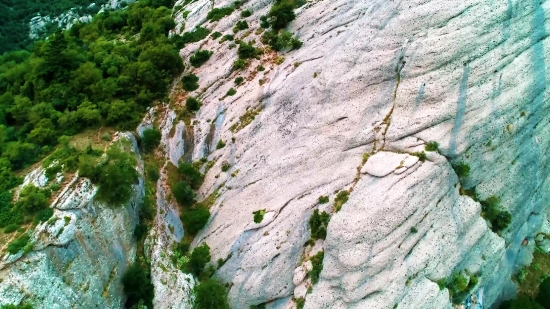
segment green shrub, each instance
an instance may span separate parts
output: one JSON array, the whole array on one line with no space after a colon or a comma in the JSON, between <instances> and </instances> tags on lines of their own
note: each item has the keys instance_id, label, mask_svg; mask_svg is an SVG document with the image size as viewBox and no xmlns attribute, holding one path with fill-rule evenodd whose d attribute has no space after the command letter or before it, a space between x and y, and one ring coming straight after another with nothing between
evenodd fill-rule
<instances>
[{"instance_id":1,"label":"green shrub","mask_svg":"<svg viewBox=\"0 0 550 309\"><path fill-rule=\"evenodd\" d=\"M234 39L233 35L229 34L227 34L223 36L221 42L228 41L233 41Z\"/></svg>"},{"instance_id":2,"label":"green shrub","mask_svg":"<svg viewBox=\"0 0 550 309\"><path fill-rule=\"evenodd\" d=\"M187 91L193 91L199 88L199 83L198 85L199 78L194 74L189 74L185 76L183 76L181 80L183 89Z\"/></svg>"},{"instance_id":3,"label":"green shrub","mask_svg":"<svg viewBox=\"0 0 550 309\"><path fill-rule=\"evenodd\" d=\"M178 172L182 178L182 180L186 182L191 188L196 190L200 188L204 179L204 175L202 175L198 169L192 164L181 162L178 167Z\"/></svg>"},{"instance_id":4,"label":"green shrub","mask_svg":"<svg viewBox=\"0 0 550 309\"><path fill-rule=\"evenodd\" d=\"M241 17L246 18L246 17L250 17L252 15L251 11L247 10L243 10L241 13Z\"/></svg>"},{"instance_id":5,"label":"green shrub","mask_svg":"<svg viewBox=\"0 0 550 309\"><path fill-rule=\"evenodd\" d=\"M210 217L210 213L208 209L202 204L198 204L198 205L195 209L187 210L189 211L184 211L181 218L185 229L190 235L195 235L205 226L208 221Z\"/></svg>"},{"instance_id":6,"label":"green shrub","mask_svg":"<svg viewBox=\"0 0 550 309\"><path fill-rule=\"evenodd\" d=\"M418 229L415 227L411 227L410 229L410 233L413 234L414 234L418 233Z\"/></svg>"},{"instance_id":7,"label":"green shrub","mask_svg":"<svg viewBox=\"0 0 550 309\"><path fill-rule=\"evenodd\" d=\"M39 189L32 185L28 185L21 190L18 201L15 204L16 208L17 208L25 214L29 215L33 215L45 209L49 208L49 197L44 190Z\"/></svg>"},{"instance_id":8,"label":"green shrub","mask_svg":"<svg viewBox=\"0 0 550 309\"><path fill-rule=\"evenodd\" d=\"M265 69L262 65L258 65L257 67L257 71L260 72L265 71Z\"/></svg>"},{"instance_id":9,"label":"green shrub","mask_svg":"<svg viewBox=\"0 0 550 309\"><path fill-rule=\"evenodd\" d=\"M237 71L235 70L240 70L245 69L248 65L249 64L246 60L242 59L237 59L234 63L232 67L232 70Z\"/></svg>"},{"instance_id":10,"label":"green shrub","mask_svg":"<svg viewBox=\"0 0 550 309\"><path fill-rule=\"evenodd\" d=\"M199 67L209 60L213 52L206 50L200 50L198 51L197 51L191 56L189 62L190 60L191 65L195 67Z\"/></svg>"},{"instance_id":11,"label":"green shrub","mask_svg":"<svg viewBox=\"0 0 550 309\"><path fill-rule=\"evenodd\" d=\"M202 105L202 102L197 99L193 97L188 97L186 100L186 108L188 111L195 112L199 110Z\"/></svg>"},{"instance_id":12,"label":"green shrub","mask_svg":"<svg viewBox=\"0 0 550 309\"><path fill-rule=\"evenodd\" d=\"M159 146L161 139L161 133L159 130L153 129L147 129L143 131L143 135L141 140L142 142L143 148L145 152L149 152Z\"/></svg>"},{"instance_id":13,"label":"green shrub","mask_svg":"<svg viewBox=\"0 0 550 309\"><path fill-rule=\"evenodd\" d=\"M185 267L187 272L193 274L197 277L200 277L201 273L205 268L207 263L211 261L210 249L207 244L203 244L203 245L196 247L192 252L189 257L189 259Z\"/></svg>"},{"instance_id":14,"label":"green shrub","mask_svg":"<svg viewBox=\"0 0 550 309\"><path fill-rule=\"evenodd\" d=\"M282 29L286 27L290 22L296 18L294 11L294 6L291 2L285 1L281 1L277 2L271 7L270 11L267 16L271 19L271 26L276 30Z\"/></svg>"},{"instance_id":15,"label":"green shrub","mask_svg":"<svg viewBox=\"0 0 550 309\"><path fill-rule=\"evenodd\" d=\"M207 37L210 32L210 30L206 28L201 27L197 27L191 32L187 32L182 35L181 36L177 35L172 36L171 40L173 41L175 46L179 49L183 48L187 43L199 42L200 41Z\"/></svg>"},{"instance_id":16,"label":"green shrub","mask_svg":"<svg viewBox=\"0 0 550 309\"><path fill-rule=\"evenodd\" d=\"M439 145L436 141L429 141L425 146L425 150L428 151L438 151Z\"/></svg>"},{"instance_id":17,"label":"green shrub","mask_svg":"<svg viewBox=\"0 0 550 309\"><path fill-rule=\"evenodd\" d=\"M146 175L149 180L156 183L160 177L160 174L157 166L152 165L148 165L146 168Z\"/></svg>"},{"instance_id":18,"label":"green shrub","mask_svg":"<svg viewBox=\"0 0 550 309\"><path fill-rule=\"evenodd\" d=\"M427 156L425 152L423 151L421 152L416 152L412 153L413 156L417 156L421 162L425 162L427 158Z\"/></svg>"},{"instance_id":19,"label":"green shrub","mask_svg":"<svg viewBox=\"0 0 550 309\"><path fill-rule=\"evenodd\" d=\"M192 188L191 188L189 184L183 181L180 181L175 184L172 188L172 193L175 198L177 202L184 206L190 206L194 204L196 195Z\"/></svg>"},{"instance_id":20,"label":"green shrub","mask_svg":"<svg viewBox=\"0 0 550 309\"><path fill-rule=\"evenodd\" d=\"M16 254L22 250L28 245L29 245L30 238L28 234L23 234L13 241L8 244L8 252L11 254Z\"/></svg>"},{"instance_id":21,"label":"green shrub","mask_svg":"<svg viewBox=\"0 0 550 309\"><path fill-rule=\"evenodd\" d=\"M207 15L207 19L211 21L212 22L218 21L227 16L232 14L234 10L234 6L227 6L229 7L213 8Z\"/></svg>"},{"instance_id":22,"label":"green shrub","mask_svg":"<svg viewBox=\"0 0 550 309\"><path fill-rule=\"evenodd\" d=\"M232 96L236 94L236 90L234 88L230 88L227 92L226 95L228 96Z\"/></svg>"},{"instance_id":23,"label":"green shrub","mask_svg":"<svg viewBox=\"0 0 550 309\"><path fill-rule=\"evenodd\" d=\"M264 15L263 14L260 18L260 27L264 29L266 29L270 27L271 26L268 20L268 17Z\"/></svg>"},{"instance_id":24,"label":"green shrub","mask_svg":"<svg viewBox=\"0 0 550 309\"><path fill-rule=\"evenodd\" d=\"M8 225L7 225L4 230L4 233L8 234L11 233L15 232L18 228L18 225L13 223L12 223Z\"/></svg>"},{"instance_id":25,"label":"green shrub","mask_svg":"<svg viewBox=\"0 0 550 309\"><path fill-rule=\"evenodd\" d=\"M211 34L211 36L214 40L217 39L222 36L222 33L219 32L215 32Z\"/></svg>"},{"instance_id":26,"label":"green shrub","mask_svg":"<svg viewBox=\"0 0 550 309\"><path fill-rule=\"evenodd\" d=\"M222 161L222 165L221 168L222 172L226 172L230 169L231 165L228 161L224 161L223 163Z\"/></svg>"},{"instance_id":27,"label":"green shrub","mask_svg":"<svg viewBox=\"0 0 550 309\"><path fill-rule=\"evenodd\" d=\"M258 210L253 212L253 221L257 224L262 222L266 211L265 209L261 209L263 210Z\"/></svg>"},{"instance_id":28,"label":"green shrub","mask_svg":"<svg viewBox=\"0 0 550 309\"><path fill-rule=\"evenodd\" d=\"M550 277L548 277L542 281L539 287L539 291L536 300L538 303L543 305L546 309L550 308Z\"/></svg>"},{"instance_id":29,"label":"green shrub","mask_svg":"<svg viewBox=\"0 0 550 309\"><path fill-rule=\"evenodd\" d=\"M229 309L229 303L227 297L227 290L224 286L213 279L209 279L196 285L193 290L193 293L195 297L195 301L192 309Z\"/></svg>"},{"instance_id":30,"label":"green shrub","mask_svg":"<svg viewBox=\"0 0 550 309\"><path fill-rule=\"evenodd\" d=\"M321 204L327 204L329 201L329 197L327 196L319 196L318 199L318 203Z\"/></svg>"},{"instance_id":31,"label":"green shrub","mask_svg":"<svg viewBox=\"0 0 550 309\"><path fill-rule=\"evenodd\" d=\"M453 166L454 169L456 173L459 178L463 178L468 177L468 176L470 172L470 167L467 163L463 162L461 162L454 165Z\"/></svg>"},{"instance_id":32,"label":"green shrub","mask_svg":"<svg viewBox=\"0 0 550 309\"><path fill-rule=\"evenodd\" d=\"M132 308L142 301L147 308L152 308L152 303L154 296L154 287L151 281L150 274L137 263L134 263L126 269L122 277L123 289L127 299L125 306L127 308Z\"/></svg>"},{"instance_id":33,"label":"green shrub","mask_svg":"<svg viewBox=\"0 0 550 309\"><path fill-rule=\"evenodd\" d=\"M268 44L271 48L277 51L280 51L286 48L292 47L292 49L298 49L304 44L293 36L290 32L284 30L279 33L275 31L266 31L262 36L261 40L264 44Z\"/></svg>"},{"instance_id":34,"label":"green shrub","mask_svg":"<svg viewBox=\"0 0 550 309\"><path fill-rule=\"evenodd\" d=\"M242 21L238 21L233 29L233 32L236 33L242 30L248 29L249 27L248 23L244 20L240 20Z\"/></svg>"},{"instance_id":35,"label":"green shrub","mask_svg":"<svg viewBox=\"0 0 550 309\"><path fill-rule=\"evenodd\" d=\"M137 182L139 175L135 168L137 162L135 158L132 154L123 151L120 144L114 144L107 150L106 155L107 160L97 168L97 178L91 180L98 185L98 190L96 196L99 201L115 206L120 206L130 200L133 192L133 184Z\"/></svg>"},{"instance_id":36,"label":"green shrub","mask_svg":"<svg viewBox=\"0 0 550 309\"><path fill-rule=\"evenodd\" d=\"M302 297L298 298L294 298L294 296L292 299L294 302L296 306L296 309L303 309L305 305L305 299Z\"/></svg>"},{"instance_id":37,"label":"green shrub","mask_svg":"<svg viewBox=\"0 0 550 309\"><path fill-rule=\"evenodd\" d=\"M510 300L505 301L500 304L498 308L501 309L544 309L546 308L540 304L546 304L544 303L539 303L534 301L528 297L526 296L521 296L516 299ZM545 303L548 304L550 303Z\"/></svg>"},{"instance_id":38,"label":"green shrub","mask_svg":"<svg viewBox=\"0 0 550 309\"><path fill-rule=\"evenodd\" d=\"M318 209L315 209L309 221L309 225L311 230L311 239L326 239L327 232L327 228L330 220L330 215L325 212L320 213Z\"/></svg>"},{"instance_id":39,"label":"green shrub","mask_svg":"<svg viewBox=\"0 0 550 309\"><path fill-rule=\"evenodd\" d=\"M226 145L223 140L220 139L217 144L216 147L216 149L220 149L225 147Z\"/></svg>"},{"instance_id":40,"label":"green shrub","mask_svg":"<svg viewBox=\"0 0 550 309\"><path fill-rule=\"evenodd\" d=\"M7 304L9 305L2 305L0 308L1 309L33 309L33 306L30 304L21 304L17 305L11 304Z\"/></svg>"},{"instance_id":41,"label":"green shrub","mask_svg":"<svg viewBox=\"0 0 550 309\"><path fill-rule=\"evenodd\" d=\"M454 272L452 276L450 281L448 282L447 287L454 294L460 293L466 291L468 286L469 280L469 278L460 272Z\"/></svg>"},{"instance_id":42,"label":"green shrub","mask_svg":"<svg viewBox=\"0 0 550 309\"><path fill-rule=\"evenodd\" d=\"M247 59L254 58L258 56L258 52L256 48L252 45L244 42L240 42L239 45L238 51L238 55L240 59Z\"/></svg>"},{"instance_id":43,"label":"green shrub","mask_svg":"<svg viewBox=\"0 0 550 309\"><path fill-rule=\"evenodd\" d=\"M348 201L349 197L349 192L344 190L338 193L335 199L335 208L337 212L341 209L342 205L344 204Z\"/></svg>"},{"instance_id":44,"label":"green shrub","mask_svg":"<svg viewBox=\"0 0 550 309\"><path fill-rule=\"evenodd\" d=\"M491 223L491 230L496 233L498 233L507 228L511 221L511 214L500 206L500 199L495 196L491 196L488 198L480 202L482 206L482 216Z\"/></svg>"},{"instance_id":45,"label":"green shrub","mask_svg":"<svg viewBox=\"0 0 550 309\"><path fill-rule=\"evenodd\" d=\"M308 272L308 276L311 280L314 285L318 282L323 266L324 253L325 252L321 251L311 258L312 265L312 269Z\"/></svg>"},{"instance_id":46,"label":"green shrub","mask_svg":"<svg viewBox=\"0 0 550 309\"><path fill-rule=\"evenodd\" d=\"M235 84L237 85L241 85L244 81L244 78L239 76L239 78L238 76L235 80Z\"/></svg>"}]
</instances>

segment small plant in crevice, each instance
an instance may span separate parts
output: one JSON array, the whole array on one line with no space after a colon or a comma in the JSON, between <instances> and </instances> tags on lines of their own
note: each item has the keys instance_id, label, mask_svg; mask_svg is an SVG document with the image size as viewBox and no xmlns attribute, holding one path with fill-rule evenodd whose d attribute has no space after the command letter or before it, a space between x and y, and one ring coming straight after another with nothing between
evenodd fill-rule
<instances>
[{"instance_id":1,"label":"small plant in crevice","mask_svg":"<svg viewBox=\"0 0 550 309\"><path fill-rule=\"evenodd\" d=\"M225 34L220 41L221 42L229 41L233 41L234 39L233 35L229 34Z\"/></svg>"},{"instance_id":2,"label":"small plant in crevice","mask_svg":"<svg viewBox=\"0 0 550 309\"><path fill-rule=\"evenodd\" d=\"M412 153L412 155L418 157L421 162L425 162L427 158L427 156L425 152L423 151L421 152L416 152Z\"/></svg>"},{"instance_id":3,"label":"small plant in crevice","mask_svg":"<svg viewBox=\"0 0 550 309\"><path fill-rule=\"evenodd\" d=\"M318 209L315 209L309 221L309 225L311 230L311 239L315 240L316 239L326 239L327 234L327 230L330 219L330 215L325 212L320 213Z\"/></svg>"},{"instance_id":4,"label":"small plant in crevice","mask_svg":"<svg viewBox=\"0 0 550 309\"><path fill-rule=\"evenodd\" d=\"M318 203L321 204L327 204L329 201L329 197L327 196L319 196L318 199Z\"/></svg>"},{"instance_id":5,"label":"small plant in crevice","mask_svg":"<svg viewBox=\"0 0 550 309\"><path fill-rule=\"evenodd\" d=\"M312 268L307 274L307 275L311 280L314 285L318 282L323 266L324 252L320 251L310 259L312 264Z\"/></svg>"},{"instance_id":6,"label":"small plant in crevice","mask_svg":"<svg viewBox=\"0 0 550 309\"><path fill-rule=\"evenodd\" d=\"M453 300L453 303L457 304L462 302L472 291L477 285L479 281L479 274L470 275L468 271L464 271L454 272L449 279L445 281L445 286L449 291Z\"/></svg>"},{"instance_id":7,"label":"small plant in crevice","mask_svg":"<svg viewBox=\"0 0 550 309\"><path fill-rule=\"evenodd\" d=\"M411 227L410 229L410 233L413 234L414 234L418 233L418 229L415 227Z\"/></svg>"},{"instance_id":8,"label":"small plant in crevice","mask_svg":"<svg viewBox=\"0 0 550 309\"><path fill-rule=\"evenodd\" d=\"M240 85L244 82L244 78L240 76L238 77L236 77L234 82L235 82L236 85Z\"/></svg>"},{"instance_id":9,"label":"small plant in crevice","mask_svg":"<svg viewBox=\"0 0 550 309\"><path fill-rule=\"evenodd\" d=\"M463 162L459 162L459 163L452 165L452 166L455 171L455 172L459 178L465 178L469 176L470 171L470 167L467 163Z\"/></svg>"},{"instance_id":10,"label":"small plant in crevice","mask_svg":"<svg viewBox=\"0 0 550 309\"><path fill-rule=\"evenodd\" d=\"M335 203L334 205L335 209L337 212L341 209L343 204L344 204L348 201L349 197L349 192L345 190L343 190L338 193L335 199Z\"/></svg>"},{"instance_id":11,"label":"small plant in crevice","mask_svg":"<svg viewBox=\"0 0 550 309\"><path fill-rule=\"evenodd\" d=\"M425 146L425 150L428 151L438 151L439 147L439 144L435 141L429 141Z\"/></svg>"},{"instance_id":12,"label":"small plant in crevice","mask_svg":"<svg viewBox=\"0 0 550 309\"><path fill-rule=\"evenodd\" d=\"M261 209L263 210L258 210L253 212L253 222L257 224L262 222L265 214L266 213L266 209Z\"/></svg>"},{"instance_id":13,"label":"small plant in crevice","mask_svg":"<svg viewBox=\"0 0 550 309\"><path fill-rule=\"evenodd\" d=\"M498 234L508 227L511 222L512 218L510 212L504 210L500 204L500 199L495 196L491 196L485 200L481 200L480 202L482 206L482 217L491 223L491 230Z\"/></svg>"},{"instance_id":14,"label":"small plant in crevice","mask_svg":"<svg viewBox=\"0 0 550 309\"><path fill-rule=\"evenodd\" d=\"M208 20L212 22L218 21L225 17L226 16L231 15L235 9L234 6L226 6L228 7L214 8L210 11L207 14L207 20Z\"/></svg>"},{"instance_id":15,"label":"small plant in crevice","mask_svg":"<svg viewBox=\"0 0 550 309\"><path fill-rule=\"evenodd\" d=\"M233 63L232 70L235 71L236 71L244 69L248 67L249 63L247 60L243 59L238 59Z\"/></svg>"},{"instance_id":16,"label":"small plant in crevice","mask_svg":"<svg viewBox=\"0 0 550 309\"><path fill-rule=\"evenodd\" d=\"M223 161L222 164L221 168L222 172L226 172L230 169L231 165L228 161Z\"/></svg>"},{"instance_id":17,"label":"small plant in crevice","mask_svg":"<svg viewBox=\"0 0 550 309\"><path fill-rule=\"evenodd\" d=\"M261 72L265 71L265 67L261 66L263 65L258 65L257 67L257 71L260 72Z\"/></svg>"},{"instance_id":18,"label":"small plant in crevice","mask_svg":"<svg viewBox=\"0 0 550 309\"><path fill-rule=\"evenodd\" d=\"M199 83L198 85L199 78L194 74L189 74L181 78L181 80L183 89L187 91L193 91L199 88Z\"/></svg>"},{"instance_id":19,"label":"small plant in crevice","mask_svg":"<svg viewBox=\"0 0 550 309\"><path fill-rule=\"evenodd\" d=\"M232 96L236 94L237 93L235 89L233 88L231 88L227 91L226 96Z\"/></svg>"},{"instance_id":20,"label":"small plant in crevice","mask_svg":"<svg viewBox=\"0 0 550 309\"><path fill-rule=\"evenodd\" d=\"M248 23L244 20L241 20L237 22L232 31L235 33L236 33L242 30L248 29L249 27Z\"/></svg>"},{"instance_id":21,"label":"small plant in crevice","mask_svg":"<svg viewBox=\"0 0 550 309\"><path fill-rule=\"evenodd\" d=\"M226 145L224 141L220 139L217 144L216 147L216 149L221 149L225 147Z\"/></svg>"},{"instance_id":22,"label":"small plant in crevice","mask_svg":"<svg viewBox=\"0 0 550 309\"><path fill-rule=\"evenodd\" d=\"M294 296L292 299L296 306L296 309L303 309L305 305L305 299L302 297L298 298L294 298Z\"/></svg>"}]
</instances>

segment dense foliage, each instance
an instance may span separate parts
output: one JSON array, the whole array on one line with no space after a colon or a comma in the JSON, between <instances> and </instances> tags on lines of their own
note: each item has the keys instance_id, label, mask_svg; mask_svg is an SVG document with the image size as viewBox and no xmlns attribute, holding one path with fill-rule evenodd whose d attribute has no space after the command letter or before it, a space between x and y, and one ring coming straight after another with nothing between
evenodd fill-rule
<instances>
[{"instance_id":1,"label":"dense foliage","mask_svg":"<svg viewBox=\"0 0 550 309\"><path fill-rule=\"evenodd\" d=\"M311 230L311 239L325 239L327 235L327 230L328 224L330 220L330 215L323 211L321 214L318 209L315 209L309 221L309 225Z\"/></svg>"},{"instance_id":2,"label":"dense foliage","mask_svg":"<svg viewBox=\"0 0 550 309\"><path fill-rule=\"evenodd\" d=\"M191 235L195 235L205 226L208 221L210 217L210 212L205 206L201 204L197 204L194 208L186 211L182 214L181 218L186 231Z\"/></svg>"},{"instance_id":3,"label":"dense foliage","mask_svg":"<svg viewBox=\"0 0 550 309\"><path fill-rule=\"evenodd\" d=\"M97 13L102 5L108 2L107 0L59 0L55 1L49 0L37 0L33 1L0 1L0 16L3 16L0 20L0 54L10 51L30 48L32 44L32 40L29 36L29 21L36 15L55 17L67 11L72 8L76 8L76 12L81 15ZM57 25L49 25L45 30L46 33L54 29ZM94 7L89 5L95 3Z\"/></svg>"},{"instance_id":4,"label":"dense foliage","mask_svg":"<svg viewBox=\"0 0 550 309\"><path fill-rule=\"evenodd\" d=\"M230 309L227 297L227 291L225 287L218 282L213 279L209 279L205 281L200 283L194 287L193 292L195 296L194 309Z\"/></svg>"},{"instance_id":5,"label":"dense foliage","mask_svg":"<svg viewBox=\"0 0 550 309\"><path fill-rule=\"evenodd\" d=\"M500 199L495 196L491 196L485 200L480 201L482 208L482 216L491 223L491 228L493 232L498 233L506 229L511 222L511 214L507 211L502 208L500 204Z\"/></svg>"},{"instance_id":6,"label":"dense foliage","mask_svg":"<svg viewBox=\"0 0 550 309\"><path fill-rule=\"evenodd\" d=\"M127 308L131 308L142 302L147 308L153 308L152 302L154 297L154 288L151 282L150 274L141 266L137 263L135 263L126 270L122 277L123 288L127 298L125 306Z\"/></svg>"},{"instance_id":7,"label":"dense foliage","mask_svg":"<svg viewBox=\"0 0 550 309\"><path fill-rule=\"evenodd\" d=\"M149 152L159 146L161 139L161 133L159 130L153 129L147 129L143 131L143 135L141 140L143 149L145 152Z\"/></svg>"}]
</instances>

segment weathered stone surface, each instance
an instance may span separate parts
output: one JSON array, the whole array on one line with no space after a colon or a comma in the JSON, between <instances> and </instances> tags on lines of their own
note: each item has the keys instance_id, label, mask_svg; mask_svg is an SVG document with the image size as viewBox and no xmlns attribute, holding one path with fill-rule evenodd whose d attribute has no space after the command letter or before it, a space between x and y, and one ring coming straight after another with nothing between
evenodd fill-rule
<instances>
[{"instance_id":1,"label":"weathered stone surface","mask_svg":"<svg viewBox=\"0 0 550 309\"><path fill-rule=\"evenodd\" d=\"M138 211L144 194L142 178L135 186L132 199L125 205L115 208L98 203L93 198L96 188L87 179L75 179L64 186L52 205L54 213L53 219L38 225L32 233L33 250L25 255L19 254L14 256L7 254L0 262L0 305L20 302L24 299L32 303L35 308L51 308L55 309L74 308L123 308L123 293L120 279L128 264L132 263L135 258L135 243L133 232L138 219ZM124 138L130 141L139 163L137 169L143 176L143 168L134 137L130 134L119 134L117 138Z\"/></svg>"},{"instance_id":2,"label":"weathered stone surface","mask_svg":"<svg viewBox=\"0 0 550 309\"><path fill-rule=\"evenodd\" d=\"M391 173L395 170L403 166L409 155L390 152L381 151L370 157L360 172L367 173L371 175L379 177L383 177Z\"/></svg>"}]
</instances>

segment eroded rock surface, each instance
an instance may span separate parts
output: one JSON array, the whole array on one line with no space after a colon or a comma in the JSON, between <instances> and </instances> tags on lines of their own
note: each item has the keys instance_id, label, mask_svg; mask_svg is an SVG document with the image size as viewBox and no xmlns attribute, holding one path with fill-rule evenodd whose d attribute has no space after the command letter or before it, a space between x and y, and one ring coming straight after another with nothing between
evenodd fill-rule
<instances>
[{"instance_id":1,"label":"eroded rock surface","mask_svg":"<svg viewBox=\"0 0 550 309\"><path fill-rule=\"evenodd\" d=\"M548 31L549 1L490 0L362 1L337 0L333 1L312 1L300 8L289 29L305 43L301 49L282 53L285 62L277 66L269 54L252 61L247 71L231 72L232 62L237 59L236 49L212 39L188 45L180 52L184 59L199 48L214 51L210 60L194 73L200 78L201 89L190 95L199 95L204 104L195 119L195 159L201 158L203 149L216 164L209 172L200 193L205 197L221 186L226 188L211 209L213 217L194 243L207 242L212 249L213 259L232 257L215 274L220 280L231 283L230 302L235 309L267 302L269 308L291 307L296 267L300 267L305 243L309 238L308 221L321 195L329 196L332 204L337 191L353 188L347 203L332 216L324 246L324 267L319 281L305 297L305 308L393 308L451 308L448 289L440 290L436 281L462 270L482 274L473 292L482 292L486 305L499 301L503 287L511 284L510 274L529 260L534 236L545 220L548 201L549 148L548 97ZM422 152L427 141L438 141L439 152L426 152L426 162L417 162L406 169L394 164L378 177L361 173L363 154L381 151L401 154ZM512 215L512 224L500 235L494 234L480 215L481 205L459 191L476 186L480 199L495 195ZM226 35L240 18L238 12L215 23L205 22L211 3L199 0L185 7L190 13L178 31L188 31L199 24ZM252 30L244 40L259 42L259 16L267 14L272 1L250 0L242 6L254 12L247 20ZM276 215L269 224L251 230L252 212L263 209ZM262 110L249 125L235 131L241 115L255 109ZM459 180L451 165L466 162L471 168L470 175ZM238 75L246 80L233 97L224 96ZM218 151L212 147L220 139L228 145ZM232 164L228 172L220 172L223 160ZM267 71L253 72L260 63ZM216 1L216 8L231 2Z\"/></svg>"}]
</instances>

